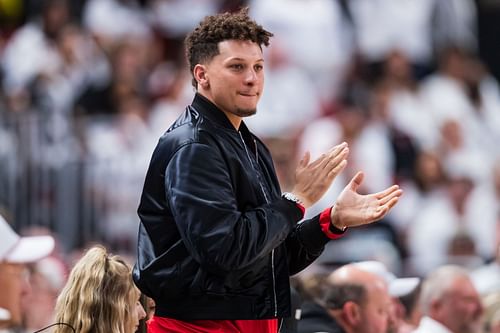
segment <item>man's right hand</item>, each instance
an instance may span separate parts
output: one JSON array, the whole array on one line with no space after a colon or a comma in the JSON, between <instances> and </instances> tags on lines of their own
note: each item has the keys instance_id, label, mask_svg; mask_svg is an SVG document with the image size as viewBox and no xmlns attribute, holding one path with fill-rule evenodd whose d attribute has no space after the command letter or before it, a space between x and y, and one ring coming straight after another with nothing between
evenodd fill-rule
<instances>
[{"instance_id":1,"label":"man's right hand","mask_svg":"<svg viewBox=\"0 0 500 333\"><path fill-rule=\"evenodd\" d=\"M331 222L337 229L341 229L368 224L379 220L386 216L398 201L403 192L398 185L394 185L384 190L377 193L364 195L358 193L357 191L363 180L364 174L359 171L351 180L338 197L336 202L331 211Z\"/></svg>"},{"instance_id":2,"label":"man's right hand","mask_svg":"<svg viewBox=\"0 0 500 333\"><path fill-rule=\"evenodd\" d=\"M306 152L296 169L295 174L295 186L291 192L300 199L304 207L307 208L311 206L321 198L329 188L335 178L345 167L347 163L347 158L349 151L347 143L343 142L329 150L327 153L323 154L317 159L310 163L310 153Z\"/></svg>"}]
</instances>

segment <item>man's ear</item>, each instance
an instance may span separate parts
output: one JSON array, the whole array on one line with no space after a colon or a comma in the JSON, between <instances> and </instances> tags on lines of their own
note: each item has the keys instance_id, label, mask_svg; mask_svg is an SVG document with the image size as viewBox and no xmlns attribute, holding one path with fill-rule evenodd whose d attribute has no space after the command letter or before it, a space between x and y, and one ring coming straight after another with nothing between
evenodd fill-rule
<instances>
[{"instance_id":1,"label":"man's ear","mask_svg":"<svg viewBox=\"0 0 500 333\"><path fill-rule=\"evenodd\" d=\"M209 82L207 73L206 66L201 64L196 64L193 70L195 80L199 83L197 84L204 89L207 89L209 86Z\"/></svg>"},{"instance_id":2,"label":"man's ear","mask_svg":"<svg viewBox=\"0 0 500 333\"><path fill-rule=\"evenodd\" d=\"M349 301L344 304L343 309L344 316L345 320L351 325L354 326L358 324L361 320L361 306L356 303L352 301Z\"/></svg>"},{"instance_id":3,"label":"man's ear","mask_svg":"<svg viewBox=\"0 0 500 333\"><path fill-rule=\"evenodd\" d=\"M429 309L430 312L439 316L440 315L442 310L443 310L443 300L441 299L435 299L431 301Z\"/></svg>"}]
</instances>

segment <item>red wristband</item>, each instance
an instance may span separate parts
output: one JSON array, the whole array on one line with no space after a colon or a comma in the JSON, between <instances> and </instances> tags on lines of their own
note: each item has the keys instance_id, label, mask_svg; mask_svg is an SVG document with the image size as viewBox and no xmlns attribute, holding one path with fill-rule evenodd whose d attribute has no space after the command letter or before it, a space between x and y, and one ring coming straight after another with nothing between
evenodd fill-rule
<instances>
[{"instance_id":1,"label":"red wristband","mask_svg":"<svg viewBox=\"0 0 500 333\"><path fill-rule=\"evenodd\" d=\"M332 207L328 207L330 208L325 209L320 215L319 221L321 229L326 236L331 239L337 239L343 236L345 232L345 229L344 231L334 227L331 222L331 211ZM331 230L333 229L334 231Z\"/></svg>"}]
</instances>

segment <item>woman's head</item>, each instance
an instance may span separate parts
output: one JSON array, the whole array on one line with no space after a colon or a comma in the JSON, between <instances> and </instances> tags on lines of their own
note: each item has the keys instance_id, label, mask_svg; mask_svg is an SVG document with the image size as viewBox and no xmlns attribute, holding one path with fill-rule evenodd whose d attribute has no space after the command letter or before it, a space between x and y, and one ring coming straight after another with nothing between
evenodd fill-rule
<instances>
[{"instance_id":1,"label":"woman's head","mask_svg":"<svg viewBox=\"0 0 500 333\"><path fill-rule=\"evenodd\" d=\"M146 315L139 301L140 293L133 283L131 275L131 268L125 261L118 256L108 254L104 247L96 246L87 251L85 255L76 263L72 270L65 286L58 298L56 306L56 321L69 324L79 333L132 333L136 331L139 321ZM67 326L59 326L55 333L69 333L73 331Z\"/></svg>"}]
</instances>

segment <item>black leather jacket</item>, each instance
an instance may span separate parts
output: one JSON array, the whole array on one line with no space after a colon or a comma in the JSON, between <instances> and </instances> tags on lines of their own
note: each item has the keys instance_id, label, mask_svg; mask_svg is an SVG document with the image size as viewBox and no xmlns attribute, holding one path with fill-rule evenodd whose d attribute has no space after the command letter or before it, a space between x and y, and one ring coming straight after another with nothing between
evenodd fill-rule
<instances>
[{"instance_id":1,"label":"black leather jacket","mask_svg":"<svg viewBox=\"0 0 500 333\"><path fill-rule=\"evenodd\" d=\"M297 224L302 217L302 212L294 203L282 198L269 150L242 124L239 131L235 130L225 114L201 95L196 95L191 105L160 139L150 162L138 211L141 222L138 241L138 256L133 275L136 285L156 302L156 315L184 320L199 319L259 319L290 316L290 298L289 275L299 272L320 255L329 239L321 231L318 217Z\"/></svg>"}]
</instances>

